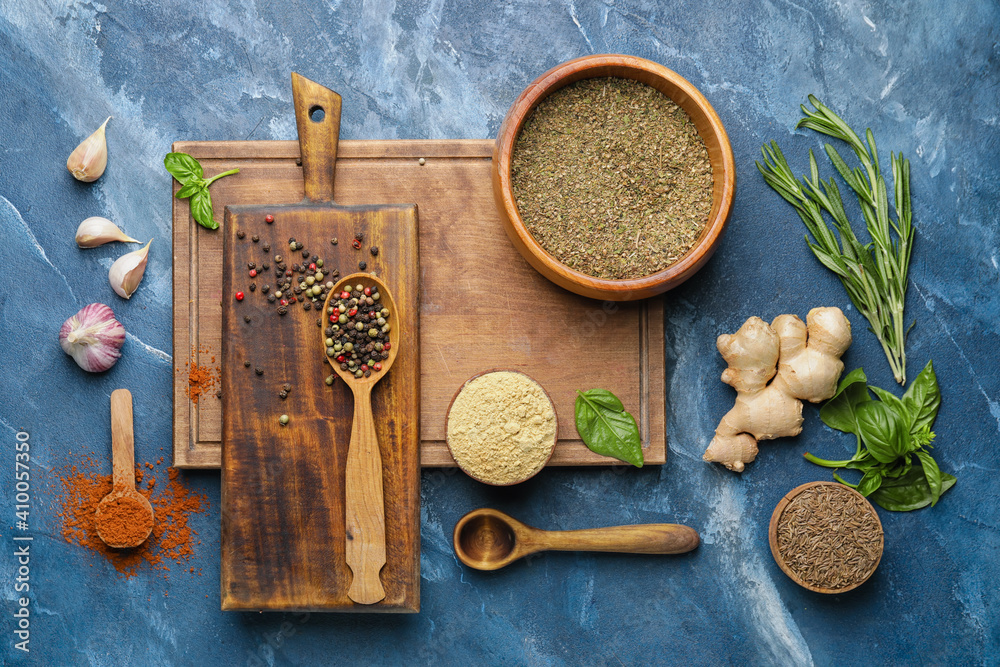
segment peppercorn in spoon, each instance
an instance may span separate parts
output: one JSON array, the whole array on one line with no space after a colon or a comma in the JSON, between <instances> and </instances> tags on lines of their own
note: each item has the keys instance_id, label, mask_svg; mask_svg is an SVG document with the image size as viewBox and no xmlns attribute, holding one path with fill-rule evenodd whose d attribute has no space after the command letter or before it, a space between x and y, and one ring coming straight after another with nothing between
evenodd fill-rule
<instances>
[{"instance_id":1,"label":"peppercorn in spoon","mask_svg":"<svg viewBox=\"0 0 1000 667\"><path fill-rule=\"evenodd\" d=\"M148 499L135 490L134 447L132 396L127 389L117 389L111 395L112 451L113 457L113 490L101 500L96 510L95 516L98 535L110 548L130 548L140 546L151 534L154 523L154 513Z\"/></svg>"},{"instance_id":2,"label":"peppercorn in spoon","mask_svg":"<svg viewBox=\"0 0 1000 667\"><path fill-rule=\"evenodd\" d=\"M323 307L334 335L324 337L324 352L335 371L349 386L354 396L354 414L345 474L346 561L354 576L347 597L360 604L373 604L385 598L385 592L380 579L380 572L386 562L385 535L385 515L381 457L371 406L371 393L375 385L388 371L398 352L400 333L394 326L395 307L388 289L380 279L367 273L355 273L342 278L327 297Z\"/></svg>"}]
</instances>

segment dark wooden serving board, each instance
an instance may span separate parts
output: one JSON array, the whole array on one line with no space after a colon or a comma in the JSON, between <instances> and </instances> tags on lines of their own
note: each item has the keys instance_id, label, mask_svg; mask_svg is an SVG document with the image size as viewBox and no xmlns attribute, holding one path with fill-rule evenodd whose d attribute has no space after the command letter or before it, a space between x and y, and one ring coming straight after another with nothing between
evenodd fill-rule
<instances>
[{"instance_id":1,"label":"dark wooden serving board","mask_svg":"<svg viewBox=\"0 0 1000 667\"><path fill-rule=\"evenodd\" d=\"M492 140L344 141L339 144L335 199L340 204L417 203L420 221L419 246L421 265L421 462L424 467L455 466L444 440L446 410L456 390L473 374L500 366L523 371L541 383L553 399L559 421L559 440L549 466L608 466L616 461L589 452L574 429L575 390L602 386L615 392L639 423L647 464L662 464L666 459L663 297L632 303L603 303L569 293L544 279L519 255L505 235L494 204L491 183ZM186 468L218 468L221 460L222 401L209 392L196 403L189 398L187 363L217 367L221 356L222 238L219 232L202 229L190 217L187 202L173 199L174 397L174 464ZM238 166L241 172L211 185L216 212L228 205L300 202L303 197L303 177L297 141L175 142L174 149L197 157L210 175ZM463 344L460 353L438 343L433 331L458 331ZM606 344L613 330L616 344Z\"/></svg>"},{"instance_id":2,"label":"dark wooden serving board","mask_svg":"<svg viewBox=\"0 0 1000 667\"><path fill-rule=\"evenodd\" d=\"M305 164L305 202L287 205L226 206L223 229L222 384L230 389L223 394L221 593L223 610L273 610L419 612L419 442L420 394L418 225L415 205L342 207L331 202L341 98L323 87L293 74L293 89ZM352 424L356 408L351 390L340 378L330 387L323 380L333 372L324 354L322 307L303 309L302 301L290 302L282 315L259 287L268 282L276 289L275 255L282 255L286 265L310 261L289 248L288 238L299 240L309 253L325 258L324 270L344 265L344 276L355 272L345 266L364 258L392 294L393 322L399 337L393 366L370 392L376 444L370 469L349 466ZM322 106L326 112L322 121L309 121L309 110ZM352 249L350 241L359 232L365 240L364 252ZM256 271L266 262L272 268L250 277L250 263ZM292 386L286 399L278 396L285 382ZM329 244L332 236L345 240L339 247ZM380 247L377 257L366 252L371 245ZM381 494L384 503L364 502ZM290 417L286 426L278 420L283 413ZM297 286L300 273L290 277Z\"/></svg>"}]
</instances>

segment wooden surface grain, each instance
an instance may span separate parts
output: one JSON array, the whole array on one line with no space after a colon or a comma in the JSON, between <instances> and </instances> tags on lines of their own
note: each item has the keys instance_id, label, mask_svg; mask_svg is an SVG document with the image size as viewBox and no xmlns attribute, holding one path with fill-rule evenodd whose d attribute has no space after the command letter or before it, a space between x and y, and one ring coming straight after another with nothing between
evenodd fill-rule
<instances>
[{"instance_id":1,"label":"wooden surface grain","mask_svg":"<svg viewBox=\"0 0 1000 667\"><path fill-rule=\"evenodd\" d=\"M307 198L293 205L226 206L223 233L222 384L231 389L223 393L222 466L221 594L222 610L270 610L418 612L420 604L419 437L420 400L418 219L414 204L344 207L333 202L341 100L334 92L293 72L292 79ZM298 265L323 258L326 277L336 283L337 268L363 259L385 288L387 305L392 312L393 367L371 391L376 378L324 383L331 370L323 343L328 322L320 299L315 304L293 285L305 279ZM260 285L272 281L271 297L284 280L280 301L271 302ZM344 244L332 245L331 237L344 238ZM350 238L365 240L353 248ZM367 250L379 246L377 256Z\"/></svg>"},{"instance_id":2,"label":"wooden surface grain","mask_svg":"<svg viewBox=\"0 0 1000 667\"><path fill-rule=\"evenodd\" d=\"M602 387L614 391L639 423L647 465L663 463L666 457L662 297L631 303L600 302L569 293L544 279L517 253L502 229L491 191L492 140L406 141L342 141L339 145L335 200L344 205L386 202L416 203L419 207L421 272L421 463L425 466L455 466L445 443L446 410L456 390L472 375L490 368L520 369L541 383L553 399L559 421L560 440L548 465L609 465L617 462L590 452L579 439L574 426L575 390ZM222 234L200 228L190 219L187 202L174 199L174 464L186 468L218 468L221 457L222 402L210 391L195 404L189 396L188 362L217 366L221 356ZM209 175L238 165L240 174L217 181L211 188L217 212L225 205L300 202L304 193L297 141L250 141L246 142L176 142L173 148L199 158Z\"/></svg>"}]
</instances>

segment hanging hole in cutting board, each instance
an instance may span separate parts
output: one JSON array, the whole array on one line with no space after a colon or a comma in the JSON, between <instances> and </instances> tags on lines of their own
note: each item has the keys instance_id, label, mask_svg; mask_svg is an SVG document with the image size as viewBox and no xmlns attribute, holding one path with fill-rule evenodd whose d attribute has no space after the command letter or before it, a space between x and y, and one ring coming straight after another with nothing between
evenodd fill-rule
<instances>
[{"instance_id":1,"label":"hanging hole in cutting board","mask_svg":"<svg viewBox=\"0 0 1000 667\"><path fill-rule=\"evenodd\" d=\"M317 123L322 122L325 116L325 112L322 106L314 105L309 110L309 116L312 121Z\"/></svg>"}]
</instances>

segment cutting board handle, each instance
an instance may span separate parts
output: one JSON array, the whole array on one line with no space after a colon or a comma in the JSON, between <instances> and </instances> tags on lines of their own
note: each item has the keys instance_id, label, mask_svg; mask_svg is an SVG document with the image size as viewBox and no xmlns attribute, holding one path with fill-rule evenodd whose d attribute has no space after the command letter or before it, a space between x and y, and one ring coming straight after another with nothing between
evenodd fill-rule
<instances>
[{"instance_id":1,"label":"cutting board handle","mask_svg":"<svg viewBox=\"0 0 1000 667\"><path fill-rule=\"evenodd\" d=\"M294 72L291 76L294 104L304 179L305 198L317 202L333 202L336 160L338 147L342 100L339 94Z\"/></svg>"}]
</instances>

